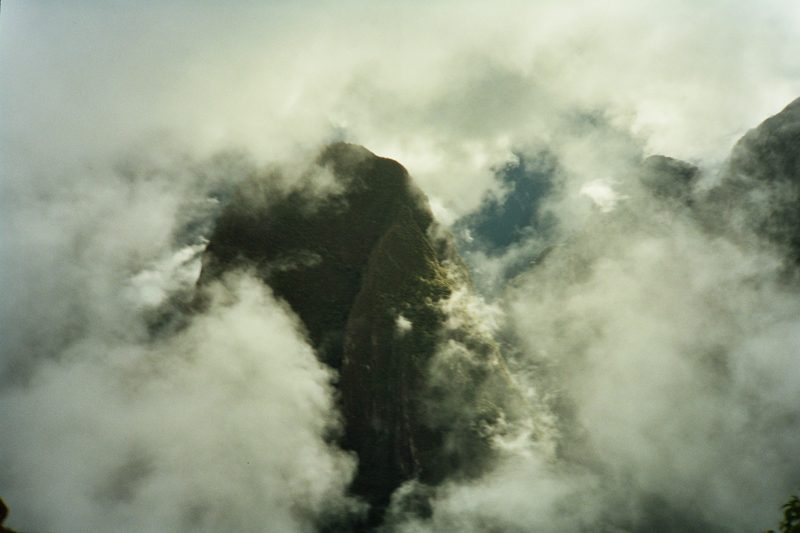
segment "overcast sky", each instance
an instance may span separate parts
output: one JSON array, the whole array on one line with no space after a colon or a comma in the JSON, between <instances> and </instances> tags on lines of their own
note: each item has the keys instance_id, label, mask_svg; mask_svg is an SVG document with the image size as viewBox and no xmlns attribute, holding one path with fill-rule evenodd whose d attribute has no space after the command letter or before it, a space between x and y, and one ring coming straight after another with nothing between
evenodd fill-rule
<instances>
[{"instance_id":1,"label":"overcast sky","mask_svg":"<svg viewBox=\"0 0 800 533\"><path fill-rule=\"evenodd\" d=\"M718 1L361 2L45 2L7 2L1 19L2 145L6 179L29 180L34 172L51 174L164 137L181 149L203 154L230 147L244 148L263 161L286 157L289 151L340 138L363 144L376 153L400 159L438 204L458 215L474 207L484 189L491 186L489 168L511 157L510 152L558 138L566 117L579 112L601 113L609 122L640 140L646 152L696 160L720 159L741 134L800 95L800 64L795 53L800 43L800 7L792 1Z\"/></svg>"}]
</instances>

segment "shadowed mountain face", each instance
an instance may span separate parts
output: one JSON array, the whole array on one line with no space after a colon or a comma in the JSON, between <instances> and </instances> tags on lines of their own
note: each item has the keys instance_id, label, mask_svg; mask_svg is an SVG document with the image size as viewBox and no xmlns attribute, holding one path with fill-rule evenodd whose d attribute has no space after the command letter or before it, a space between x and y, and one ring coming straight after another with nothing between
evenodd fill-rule
<instances>
[{"instance_id":1,"label":"shadowed mountain face","mask_svg":"<svg viewBox=\"0 0 800 533\"><path fill-rule=\"evenodd\" d=\"M640 173L640 178L644 186L657 198L663 200L676 200L685 203L691 203L691 189L693 182L700 172L698 168L686 162L659 155L647 157L643 163Z\"/></svg>"},{"instance_id":2,"label":"shadowed mountain face","mask_svg":"<svg viewBox=\"0 0 800 533\"><path fill-rule=\"evenodd\" d=\"M279 174L254 178L238 189L218 219L206 252L200 281L201 285L225 272L239 268L254 269L260 278L267 281L277 296L286 300L305 325L310 339L324 361L337 369L341 367L344 332L351 306L361 288L362 278L371 252L402 211L410 211L415 225L424 232L432 222L430 211L421 208L424 201L421 191L411 187L406 170L394 161L378 158L363 148L337 143L320 154L317 167L301 180L301 185L287 193L281 186ZM312 186L313 172L332 172L331 189L321 192Z\"/></svg>"},{"instance_id":3,"label":"shadowed mountain face","mask_svg":"<svg viewBox=\"0 0 800 533\"><path fill-rule=\"evenodd\" d=\"M720 185L710 191L705 217L713 227L723 223L735 233L746 236L750 232L783 249L795 263L800 262L800 99L796 99L777 114L750 131L737 142L722 174Z\"/></svg>"},{"instance_id":4,"label":"shadowed mountain face","mask_svg":"<svg viewBox=\"0 0 800 533\"><path fill-rule=\"evenodd\" d=\"M351 490L371 503L370 525L378 524L394 490L412 478L424 484L435 484L452 475L467 476L479 473L491 458L489 427L501 420L511 420L525 408L493 340L471 332L469 326L445 326L448 316L443 304L458 291L469 291L469 275L452 242L452 236L435 223L424 195L412 183L406 171L398 162L378 157L361 147L340 143L327 147L290 193L279 187L280 175L256 177L241 187L221 214L206 251L199 283L202 306L202 287L231 271L243 269L253 272L298 314L321 360L339 371L338 387L345 426L342 446L357 453L360 465ZM445 388L428 376L438 349L455 343L473 348L477 356L450 358L444 366L455 373ZM326 179L323 191L319 185L321 176Z\"/></svg>"}]
</instances>

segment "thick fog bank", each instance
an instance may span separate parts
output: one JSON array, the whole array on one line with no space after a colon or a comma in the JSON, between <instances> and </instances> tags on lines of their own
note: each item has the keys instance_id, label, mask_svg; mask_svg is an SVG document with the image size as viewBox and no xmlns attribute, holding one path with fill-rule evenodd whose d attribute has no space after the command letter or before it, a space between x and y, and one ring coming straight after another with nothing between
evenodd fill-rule
<instances>
[{"instance_id":1,"label":"thick fog bank","mask_svg":"<svg viewBox=\"0 0 800 533\"><path fill-rule=\"evenodd\" d=\"M614 157L595 167L614 177L587 181L552 156L539 154L498 171L498 180L514 185L506 198L487 197L482 210L455 224L479 285L486 287L505 320L498 330L519 383L547 405L555 419L556 460L545 473L538 462L516 456L504 477L487 478L485 493L474 486L454 488L444 499L432 528L446 529L475 513L475 524L504 524L497 527L524 530L528 523L519 509L546 479L560 498L540 514L542 531L571 529L642 531L756 531L775 523L775 501L795 489L800 475L797 349L800 308L796 247L797 152L793 142L798 128L796 102L746 135L723 165L700 167L668 158ZM529 201L523 210L515 197L519 190ZM519 476L525 467L538 469L539 475Z\"/></svg>"}]
</instances>

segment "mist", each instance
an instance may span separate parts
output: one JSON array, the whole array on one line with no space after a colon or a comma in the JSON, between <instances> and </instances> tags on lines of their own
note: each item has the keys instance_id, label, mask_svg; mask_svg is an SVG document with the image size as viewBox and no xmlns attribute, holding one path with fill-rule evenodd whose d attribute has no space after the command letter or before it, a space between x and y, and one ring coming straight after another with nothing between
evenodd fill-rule
<instances>
[{"instance_id":1,"label":"mist","mask_svg":"<svg viewBox=\"0 0 800 533\"><path fill-rule=\"evenodd\" d=\"M793 2L430 2L164 3L9 1L0 18L0 248L3 303L0 310L0 494L12 510L6 526L27 531L313 531L338 516L364 513L364 505L346 492L358 460L335 444L342 425L336 405L336 373L318 361L296 316L246 271L218 283L206 313L186 314L215 217L238 184L284 169L276 191L302 186L323 198L332 186L324 172L309 172L309 160L326 143L345 140L401 162L425 194L438 221L453 231L479 294L448 302L447 314L499 340L511 373L536 412L526 430L496 440L503 460L478 480L445 483L431 494L431 516L421 517L405 508L412 485L399 489L385 526L396 531L759 531L776 525L780 506L800 482L800 310L799 285L783 251L749 233L711 232L695 209L724 175L726 159L741 136L800 95L800 10ZM640 179L641 162L654 153L690 162L699 170L686 201L655 199ZM442 350L440 360L462 352Z\"/></svg>"}]
</instances>

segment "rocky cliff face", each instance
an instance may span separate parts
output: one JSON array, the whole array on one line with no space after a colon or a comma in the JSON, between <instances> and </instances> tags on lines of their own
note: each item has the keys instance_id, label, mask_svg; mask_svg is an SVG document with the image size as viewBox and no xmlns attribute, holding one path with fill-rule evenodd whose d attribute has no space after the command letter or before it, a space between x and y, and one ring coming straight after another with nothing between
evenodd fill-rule
<instances>
[{"instance_id":1,"label":"rocky cliff face","mask_svg":"<svg viewBox=\"0 0 800 533\"><path fill-rule=\"evenodd\" d=\"M524 410L524 403L513 385L493 339L470 332L469 326L449 324L445 303L458 291L469 291L469 275L451 240L453 236L437 227L424 195L413 185L405 169L395 161L378 157L361 147L341 143L326 147L305 179L288 192L277 185L280 175L256 176L238 191L220 216L205 253L199 295L206 284L235 269L250 269L298 314L321 360L339 371L338 386L345 425L342 447L357 452L359 468L351 490L372 504L368 525L378 524L394 490L405 481L414 479L424 484L436 484L449 476L478 474L491 459L491 427L513 419ZM438 357L443 348L455 344L470 352L470 357ZM437 383L431 374L434 366L452 374L447 384ZM324 191L317 185L322 174L329 180Z\"/></svg>"}]
</instances>

